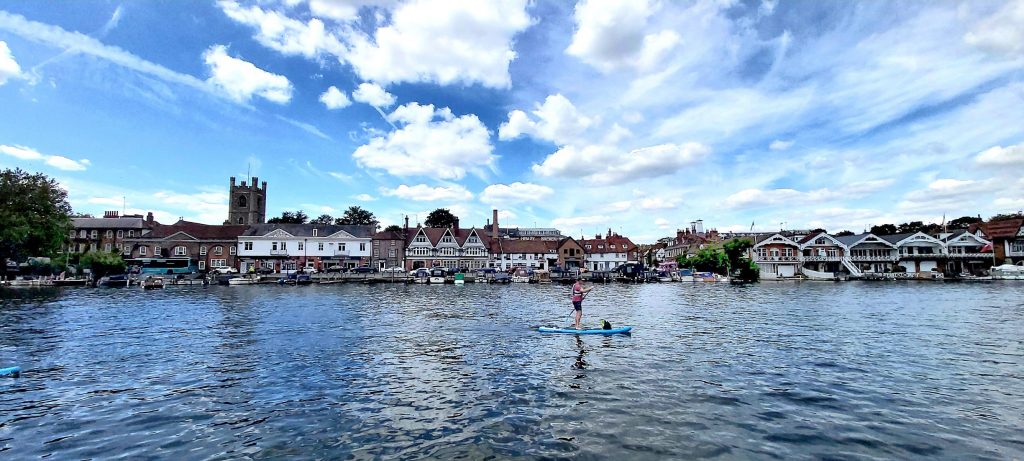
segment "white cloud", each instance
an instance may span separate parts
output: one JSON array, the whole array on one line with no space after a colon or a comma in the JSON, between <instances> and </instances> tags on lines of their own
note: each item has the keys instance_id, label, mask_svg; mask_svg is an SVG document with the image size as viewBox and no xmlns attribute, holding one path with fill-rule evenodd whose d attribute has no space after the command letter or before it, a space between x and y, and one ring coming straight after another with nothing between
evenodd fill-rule
<instances>
[{"instance_id":1,"label":"white cloud","mask_svg":"<svg viewBox=\"0 0 1024 461\"><path fill-rule=\"evenodd\" d=\"M207 82L220 90L230 98L238 102L249 102L254 95L279 104L284 104L290 101L293 89L292 85L286 77L265 71L246 61L228 56L227 49L224 45L213 45L203 55L204 60L208 67L211 75Z\"/></svg>"},{"instance_id":2,"label":"white cloud","mask_svg":"<svg viewBox=\"0 0 1024 461\"><path fill-rule=\"evenodd\" d=\"M652 210L673 209L678 206L678 201L673 199L662 197L644 197L634 200L626 200L613 202L608 205L612 210L619 211L624 211L637 209L642 210Z\"/></svg>"},{"instance_id":3,"label":"white cloud","mask_svg":"<svg viewBox=\"0 0 1024 461\"><path fill-rule=\"evenodd\" d=\"M576 4L574 15L577 27L566 53L579 58L603 71L607 72L626 67L649 68L660 61L683 40L676 32L669 29L648 33L651 27L648 19L660 9L660 4L647 1L625 0L607 1L583 0Z\"/></svg>"},{"instance_id":4,"label":"white cloud","mask_svg":"<svg viewBox=\"0 0 1024 461\"><path fill-rule=\"evenodd\" d=\"M1024 57L1024 15L1024 0L1010 0L1005 3L1003 8L978 22L972 30L964 35L964 41L969 44L983 49L1005 53L1017 57Z\"/></svg>"},{"instance_id":5,"label":"white cloud","mask_svg":"<svg viewBox=\"0 0 1024 461\"><path fill-rule=\"evenodd\" d=\"M345 173L336 172L328 171L328 175L343 182L350 183L355 179L352 175L345 174Z\"/></svg>"},{"instance_id":6,"label":"white cloud","mask_svg":"<svg viewBox=\"0 0 1024 461\"><path fill-rule=\"evenodd\" d=\"M975 162L981 165L1007 167L1024 167L1024 143L1019 144L1006 147L996 146L990 148L977 154L975 158Z\"/></svg>"},{"instance_id":7,"label":"white cloud","mask_svg":"<svg viewBox=\"0 0 1024 461\"><path fill-rule=\"evenodd\" d=\"M60 155L51 155L43 154L29 147L12 145L0 145L0 153L14 157L22 160L37 161L41 161L55 168L66 171L83 171L92 163L87 159L74 160Z\"/></svg>"},{"instance_id":8,"label":"white cloud","mask_svg":"<svg viewBox=\"0 0 1024 461\"><path fill-rule=\"evenodd\" d=\"M157 203L169 206L173 209L187 211L190 215L183 215L187 219L216 224L222 223L228 214L228 198L226 192L220 192L206 191L194 193L180 193L172 191L164 190L151 194Z\"/></svg>"},{"instance_id":9,"label":"white cloud","mask_svg":"<svg viewBox=\"0 0 1024 461\"><path fill-rule=\"evenodd\" d=\"M670 223L667 219L663 218L657 218L654 222L655 226L656 226L660 229L667 229L671 228Z\"/></svg>"},{"instance_id":10,"label":"white cloud","mask_svg":"<svg viewBox=\"0 0 1024 461\"><path fill-rule=\"evenodd\" d=\"M481 2L470 0L414 0L397 6L392 12L390 24L375 30L372 38L356 32L347 35L350 49L347 59L363 79L387 84L401 82L425 82L446 85L454 83L472 84L479 83L487 87L506 88L510 86L509 63L517 56L512 47L512 38L532 24L526 12L527 0L504 0L489 2Z\"/></svg>"},{"instance_id":11,"label":"white cloud","mask_svg":"<svg viewBox=\"0 0 1024 461\"><path fill-rule=\"evenodd\" d=\"M376 198L368 194L363 193L355 196L353 197L357 200L362 201L374 201L377 199Z\"/></svg>"},{"instance_id":12,"label":"white cloud","mask_svg":"<svg viewBox=\"0 0 1024 461\"><path fill-rule=\"evenodd\" d=\"M311 12L315 15L329 18L340 21L349 21L358 19L358 13L361 7L365 6L380 5L387 5L395 2L388 0L309 0L309 7Z\"/></svg>"},{"instance_id":13,"label":"white cloud","mask_svg":"<svg viewBox=\"0 0 1024 461\"><path fill-rule=\"evenodd\" d=\"M325 30L324 22L314 17L305 23L288 17L281 12L265 10L258 6L243 7L234 1L224 0L217 3L227 16L237 22L257 28L258 31L254 38L263 45L287 55L301 55L307 58L313 58L325 53L340 57L345 55L345 47L337 36Z\"/></svg>"},{"instance_id":14,"label":"white cloud","mask_svg":"<svg viewBox=\"0 0 1024 461\"><path fill-rule=\"evenodd\" d=\"M354 100L360 102L379 108L387 108L394 104L396 100L394 96L375 83L361 83L352 94Z\"/></svg>"},{"instance_id":15,"label":"white cloud","mask_svg":"<svg viewBox=\"0 0 1024 461\"><path fill-rule=\"evenodd\" d=\"M90 197L85 201L90 204L103 205L112 207L116 206L119 207L125 203L121 197Z\"/></svg>"},{"instance_id":16,"label":"white cloud","mask_svg":"<svg viewBox=\"0 0 1024 461\"><path fill-rule=\"evenodd\" d=\"M321 94L319 100L324 104L326 108L332 110L344 108L352 104L352 103L345 93L334 86L330 86L325 92Z\"/></svg>"},{"instance_id":17,"label":"white cloud","mask_svg":"<svg viewBox=\"0 0 1024 461\"><path fill-rule=\"evenodd\" d=\"M783 151L788 149L795 143L792 141L775 140L769 145L769 149L773 151Z\"/></svg>"},{"instance_id":18,"label":"white cloud","mask_svg":"<svg viewBox=\"0 0 1024 461\"><path fill-rule=\"evenodd\" d=\"M472 114L455 117L449 108L435 110L433 105L422 105L414 102L399 107L386 118L400 127L384 136L375 137L355 150L353 157L359 166L365 168L382 169L395 176L422 176L450 180L462 179L469 171L483 178L486 169L493 170L497 159L492 153L493 147L490 143L488 130L478 118Z\"/></svg>"},{"instance_id":19,"label":"white cloud","mask_svg":"<svg viewBox=\"0 0 1024 461\"><path fill-rule=\"evenodd\" d=\"M522 135L526 135L563 145L577 139L587 128L593 124L593 120L580 114L575 106L561 94L554 94L547 97L543 104L538 104L536 108L532 113L536 116L537 121L532 120L524 111L514 110L508 114L509 119L499 127L499 139L504 140L513 139Z\"/></svg>"},{"instance_id":20,"label":"white cloud","mask_svg":"<svg viewBox=\"0 0 1024 461\"><path fill-rule=\"evenodd\" d=\"M697 143L665 144L623 152L613 147L597 145L590 145L580 148L571 145L562 148L545 158L543 162L532 166L533 173L546 177L580 177L594 183L605 184L619 183L642 179L674 174L684 167L694 164L708 155L711 150L705 146Z\"/></svg>"},{"instance_id":21,"label":"white cloud","mask_svg":"<svg viewBox=\"0 0 1024 461\"><path fill-rule=\"evenodd\" d=\"M403 184L393 189L382 188L380 191L382 195L400 198L401 199L419 201L463 201L472 199L473 195L465 187L457 185L432 187L424 184L409 186Z\"/></svg>"},{"instance_id":22,"label":"white cloud","mask_svg":"<svg viewBox=\"0 0 1024 461\"><path fill-rule=\"evenodd\" d=\"M604 215L592 215L590 216L569 217L557 218L552 221L552 226L556 228L563 229L563 232L570 234L572 233L572 229L584 226L602 225L611 221L611 217Z\"/></svg>"},{"instance_id":23,"label":"white cloud","mask_svg":"<svg viewBox=\"0 0 1024 461\"><path fill-rule=\"evenodd\" d=\"M323 139L331 140L331 138L327 135L321 131L315 126L311 124L295 120L279 115L275 115L276 118L316 136Z\"/></svg>"},{"instance_id":24,"label":"white cloud","mask_svg":"<svg viewBox=\"0 0 1024 461\"><path fill-rule=\"evenodd\" d=\"M530 202L542 200L554 193L554 190L546 186L529 183L514 182L510 184L493 184L486 187L480 195L480 201L494 206L503 205L508 206L526 202Z\"/></svg>"},{"instance_id":25,"label":"white cloud","mask_svg":"<svg viewBox=\"0 0 1024 461\"><path fill-rule=\"evenodd\" d=\"M14 58L6 42L0 40L0 85L5 84L8 79L21 76L21 71L20 67Z\"/></svg>"}]
</instances>

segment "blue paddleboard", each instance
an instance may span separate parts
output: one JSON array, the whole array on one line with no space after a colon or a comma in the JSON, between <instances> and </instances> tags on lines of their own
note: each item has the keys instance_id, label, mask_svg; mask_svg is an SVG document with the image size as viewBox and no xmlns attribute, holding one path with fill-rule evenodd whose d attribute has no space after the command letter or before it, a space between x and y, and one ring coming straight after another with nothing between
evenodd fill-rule
<instances>
[{"instance_id":1,"label":"blue paddleboard","mask_svg":"<svg viewBox=\"0 0 1024 461\"><path fill-rule=\"evenodd\" d=\"M542 333L580 334L600 334L604 335L619 334L624 334L629 333L632 328L630 325L611 329L585 329L579 330L572 328L562 328L540 327L537 330Z\"/></svg>"},{"instance_id":2,"label":"blue paddleboard","mask_svg":"<svg viewBox=\"0 0 1024 461\"><path fill-rule=\"evenodd\" d=\"M15 366L15 367L4 368L0 368L0 377L9 376L15 376L19 375L21 370L20 367Z\"/></svg>"}]
</instances>

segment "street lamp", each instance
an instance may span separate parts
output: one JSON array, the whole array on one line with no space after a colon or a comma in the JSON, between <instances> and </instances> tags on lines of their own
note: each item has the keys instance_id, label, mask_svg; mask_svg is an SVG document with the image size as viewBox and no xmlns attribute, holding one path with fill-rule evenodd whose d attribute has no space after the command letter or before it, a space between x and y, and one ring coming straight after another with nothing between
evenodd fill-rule
<instances>
[{"instance_id":1,"label":"street lamp","mask_svg":"<svg viewBox=\"0 0 1024 461\"><path fill-rule=\"evenodd\" d=\"M305 272L305 270L304 270L307 266L307 255L308 239L304 239L304 243L303 248L304 252L303 261L303 272Z\"/></svg>"}]
</instances>

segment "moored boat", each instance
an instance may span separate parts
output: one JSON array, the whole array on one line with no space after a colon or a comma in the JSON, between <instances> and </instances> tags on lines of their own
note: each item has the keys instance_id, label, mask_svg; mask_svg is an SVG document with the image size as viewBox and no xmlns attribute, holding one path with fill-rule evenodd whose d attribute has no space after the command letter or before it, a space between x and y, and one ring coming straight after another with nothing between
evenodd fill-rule
<instances>
[{"instance_id":1,"label":"moored boat","mask_svg":"<svg viewBox=\"0 0 1024 461\"><path fill-rule=\"evenodd\" d=\"M143 280L141 283L142 288L146 290L155 289L160 289L164 288L164 281L163 277L158 277L150 276Z\"/></svg>"}]
</instances>

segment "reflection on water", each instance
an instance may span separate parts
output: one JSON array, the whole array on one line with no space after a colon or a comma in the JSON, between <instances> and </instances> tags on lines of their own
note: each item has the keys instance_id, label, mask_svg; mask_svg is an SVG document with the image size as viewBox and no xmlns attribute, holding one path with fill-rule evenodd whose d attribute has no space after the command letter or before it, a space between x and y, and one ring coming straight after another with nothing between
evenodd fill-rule
<instances>
[{"instance_id":1,"label":"reflection on water","mask_svg":"<svg viewBox=\"0 0 1024 461\"><path fill-rule=\"evenodd\" d=\"M0 367L18 364L25 370L19 379L0 378L0 455L3 459L141 457L183 459L391 457L664 458L1024 458L1024 284L778 284L767 283L743 288L716 284L604 285L590 294L583 325L596 325L599 318L635 327L632 336L538 335L530 325L566 325L567 286L429 286L173 287L152 293L126 289L0 291Z\"/></svg>"}]
</instances>

